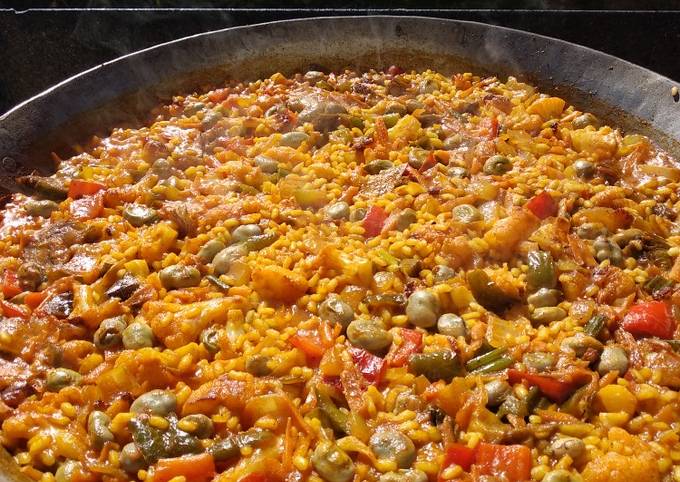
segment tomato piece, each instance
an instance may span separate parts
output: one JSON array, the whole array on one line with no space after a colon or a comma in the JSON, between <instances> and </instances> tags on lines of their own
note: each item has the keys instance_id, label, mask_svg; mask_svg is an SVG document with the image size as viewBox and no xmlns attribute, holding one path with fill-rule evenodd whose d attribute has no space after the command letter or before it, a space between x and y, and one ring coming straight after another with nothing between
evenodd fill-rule
<instances>
[{"instance_id":1,"label":"tomato piece","mask_svg":"<svg viewBox=\"0 0 680 482\"><path fill-rule=\"evenodd\" d=\"M291 344L305 353L305 356L314 359L321 359L325 351L318 337L309 334L301 331L298 331L295 335L291 336L290 341Z\"/></svg>"},{"instance_id":2,"label":"tomato piece","mask_svg":"<svg viewBox=\"0 0 680 482\"><path fill-rule=\"evenodd\" d=\"M101 215L104 207L103 202L103 196L99 195L90 195L73 201L70 206L70 211L74 218L80 220L86 220L93 219Z\"/></svg>"},{"instance_id":3,"label":"tomato piece","mask_svg":"<svg viewBox=\"0 0 680 482\"><path fill-rule=\"evenodd\" d=\"M469 472L471 467L475 461L476 455L476 450L461 444L456 443L452 443L447 445L444 459L438 479L439 482L443 482L445 480L441 475L444 470L454 465L458 465L467 472Z\"/></svg>"},{"instance_id":4,"label":"tomato piece","mask_svg":"<svg viewBox=\"0 0 680 482\"><path fill-rule=\"evenodd\" d=\"M354 362L361 373L367 381L378 385L382 380L386 369L386 365L385 360L360 348L353 347L349 347L348 350L352 356Z\"/></svg>"},{"instance_id":5,"label":"tomato piece","mask_svg":"<svg viewBox=\"0 0 680 482\"><path fill-rule=\"evenodd\" d=\"M73 179L69 185L68 196L73 199L77 199L87 195L91 195L95 194L101 190L106 188L106 185L98 182L81 180L82 179Z\"/></svg>"},{"instance_id":6,"label":"tomato piece","mask_svg":"<svg viewBox=\"0 0 680 482\"><path fill-rule=\"evenodd\" d=\"M157 463L153 478L154 482L166 482L175 477L182 476L193 482L206 481L212 478L215 474L215 463L212 455L208 453L203 453L196 455L191 455L174 458L160 459Z\"/></svg>"},{"instance_id":7,"label":"tomato piece","mask_svg":"<svg viewBox=\"0 0 680 482\"><path fill-rule=\"evenodd\" d=\"M636 337L644 337L655 336L661 338L668 339L672 338L675 330L675 323L669 312L667 305L661 301L651 301L637 304L631 307L621 323L621 327Z\"/></svg>"},{"instance_id":8,"label":"tomato piece","mask_svg":"<svg viewBox=\"0 0 680 482\"><path fill-rule=\"evenodd\" d=\"M44 300L47 296L47 293L44 291L40 292L31 292L26 295L24 299L24 303L33 310L37 308Z\"/></svg>"},{"instance_id":9,"label":"tomato piece","mask_svg":"<svg viewBox=\"0 0 680 482\"><path fill-rule=\"evenodd\" d=\"M509 482L516 482L530 480L532 462L530 449L522 445L500 445L484 443L480 443L477 447L474 467L475 471L475 475L488 475L503 478Z\"/></svg>"},{"instance_id":10,"label":"tomato piece","mask_svg":"<svg viewBox=\"0 0 680 482\"><path fill-rule=\"evenodd\" d=\"M16 272L12 270L7 269L4 273L2 283L2 290L5 300L11 298L21 293L22 291Z\"/></svg>"},{"instance_id":11,"label":"tomato piece","mask_svg":"<svg viewBox=\"0 0 680 482\"><path fill-rule=\"evenodd\" d=\"M558 207L556 202L551 195L545 191L535 196L526 203L526 208L528 209L536 216L540 219L544 219L556 215L558 211Z\"/></svg>"},{"instance_id":12,"label":"tomato piece","mask_svg":"<svg viewBox=\"0 0 680 482\"><path fill-rule=\"evenodd\" d=\"M388 217L388 215L382 207L378 206L371 206L363 221L363 225L365 232L365 237L374 237L381 233L385 222Z\"/></svg>"},{"instance_id":13,"label":"tomato piece","mask_svg":"<svg viewBox=\"0 0 680 482\"><path fill-rule=\"evenodd\" d=\"M27 319L30 317L30 312L25 306L17 305L0 299L0 306L2 310L3 315L7 317L17 317Z\"/></svg>"},{"instance_id":14,"label":"tomato piece","mask_svg":"<svg viewBox=\"0 0 680 482\"><path fill-rule=\"evenodd\" d=\"M508 369L508 378L511 383L517 383L524 379L532 386L536 386L546 397L555 402L561 403L567 399L572 394L577 385L572 381L562 381L552 377L543 375L539 375L522 371L515 369Z\"/></svg>"},{"instance_id":15,"label":"tomato piece","mask_svg":"<svg viewBox=\"0 0 680 482\"><path fill-rule=\"evenodd\" d=\"M392 367L398 367L403 366L407 363L412 355L421 351L423 343L423 336L421 332L414 330L402 328L400 331L402 342L400 345L392 344L391 348L386 357L387 364Z\"/></svg>"}]
</instances>

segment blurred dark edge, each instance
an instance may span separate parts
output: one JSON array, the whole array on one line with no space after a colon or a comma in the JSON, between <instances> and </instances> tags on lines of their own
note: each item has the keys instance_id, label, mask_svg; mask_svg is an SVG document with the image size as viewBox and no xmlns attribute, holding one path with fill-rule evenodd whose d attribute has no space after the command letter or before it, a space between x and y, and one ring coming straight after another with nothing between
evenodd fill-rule
<instances>
[{"instance_id":1,"label":"blurred dark edge","mask_svg":"<svg viewBox=\"0 0 680 482\"><path fill-rule=\"evenodd\" d=\"M516 28L562 39L603 51L640 65L671 78L680 80L680 65L676 52L680 37L680 2L645 2L645 10L583 10L597 4L593 2L544 1L522 1L523 10L504 9L510 2L455 2L457 9L442 9L440 1L420 2L428 8L361 8L362 2L344 2L345 8L303 8L315 2L292 2L297 8L268 8L272 1L255 2L260 8L168 8L167 5L182 2L157 2L166 8L37 8L23 9L38 6L79 7L93 2L4 2L0 5L16 9L0 11L0 113L62 80L81 71L124 54L187 35L234 26L286 19L320 16L385 14L426 16L476 21ZM618 7L626 7L639 2L610 2ZM565 10L559 8L577 5L580 10ZM377 1L372 5L387 5L387 1ZM133 1L115 4L140 5ZM554 9L533 9L548 5ZM395 5L410 5L398 1ZM490 4L497 8L482 8ZM463 8L472 5L479 8Z\"/></svg>"}]
</instances>

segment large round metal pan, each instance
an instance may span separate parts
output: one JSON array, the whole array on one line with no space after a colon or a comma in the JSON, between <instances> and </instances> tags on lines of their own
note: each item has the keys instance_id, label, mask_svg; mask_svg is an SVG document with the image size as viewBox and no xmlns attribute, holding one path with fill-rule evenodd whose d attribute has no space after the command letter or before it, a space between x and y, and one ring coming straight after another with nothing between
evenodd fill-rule
<instances>
[{"instance_id":1,"label":"large round metal pan","mask_svg":"<svg viewBox=\"0 0 680 482\"><path fill-rule=\"evenodd\" d=\"M0 189L15 190L14 177L28 171L49 172L54 166L49 152L54 151L64 156L69 154L67 146L96 133L105 134L112 126L140 122L152 106L176 93L189 92L229 78L247 80L282 72L306 71L310 68L334 70L350 67L355 69L384 68L392 64L415 69L434 69L446 72L470 71L501 76L513 75L537 84L541 89L564 97L582 110L590 110L617 126L644 132L671 152L680 153L680 105L672 95L673 81L648 70L600 52L558 40L520 31L478 23L417 17L382 17L317 18L269 23L210 32L170 42L116 59L75 76L21 104L0 117ZM8 455L0 449L0 481L22 480Z\"/></svg>"}]
</instances>

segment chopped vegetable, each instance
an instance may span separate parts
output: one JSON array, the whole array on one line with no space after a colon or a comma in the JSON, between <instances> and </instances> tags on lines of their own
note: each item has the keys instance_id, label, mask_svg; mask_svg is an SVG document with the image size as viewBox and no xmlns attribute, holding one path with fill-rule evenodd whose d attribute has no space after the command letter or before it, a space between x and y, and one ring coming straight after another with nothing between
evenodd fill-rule
<instances>
[{"instance_id":1,"label":"chopped vegetable","mask_svg":"<svg viewBox=\"0 0 680 482\"><path fill-rule=\"evenodd\" d=\"M18 305L2 300L0 300L0 306L2 310L3 315L7 317L17 317L27 319L30 317L30 313L28 309L22 306Z\"/></svg>"},{"instance_id":2,"label":"chopped vegetable","mask_svg":"<svg viewBox=\"0 0 680 482\"><path fill-rule=\"evenodd\" d=\"M207 452L202 454L184 456L176 458L160 459L156 466L153 477L154 482L166 482L176 477L183 476L188 480L197 482L210 480L215 474L215 466L213 456Z\"/></svg>"},{"instance_id":3,"label":"chopped vegetable","mask_svg":"<svg viewBox=\"0 0 680 482\"><path fill-rule=\"evenodd\" d=\"M473 295L478 303L488 309L495 312L500 312L509 307L512 303L516 301L515 298L502 291L495 282L491 280L484 270L478 269L467 273L467 279Z\"/></svg>"},{"instance_id":4,"label":"chopped vegetable","mask_svg":"<svg viewBox=\"0 0 680 482\"><path fill-rule=\"evenodd\" d=\"M308 358L314 360L320 360L325 351L318 337L305 332L298 332L290 338L290 343L297 348L303 351Z\"/></svg>"},{"instance_id":5,"label":"chopped vegetable","mask_svg":"<svg viewBox=\"0 0 680 482\"><path fill-rule=\"evenodd\" d=\"M457 443L451 443L446 446L444 460L441 467L439 478L438 477L439 482L443 482L445 480L442 476L442 472L453 465L457 465L467 472L471 469L476 457L476 450Z\"/></svg>"},{"instance_id":6,"label":"chopped vegetable","mask_svg":"<svg viewBox=\"0 0 680 482\"><path fill-rule=\"evenodd\" d=\"M669 312L667 305L661 301L651 301L639 303L631 307L627 314L624 316L621 327L636 337L642 337L655 336L661 338L672 338L675 328L675 322Z\"/></svg>"},{"instance_id":7,"label":"chopped vegetable","mask_svg":"<svg viewBox=\"0 0 680 482\"><path fill-rule=\"evenodd\" d=\"M547 397L551 400L560 403L564 401L573 393L577 386L573 381L562 381L547 375L540 375L521 371L512 368L508 372L508 378L511 383L517 383L525 379L531 386L535 386Z\"/></svg>"},{"instance_id":8,"label":"chopped vegetable","mask_svg":"<svg viewBox=\"0 0 680 482\"><path fill-rule=\"evenodd\" d=\"M607 317L601 314L595 314L584 326L584 333L592 337L597 337L605 326L607 321Z\"/></svg>"},{"instance_id":9,"label":"chopped vegetable","mask_svg":"<svg viewBox=\"0 0 680 482\"><path fill-rule=\"evenodd\" d=\"M527 202L526 207L529 210L540 219L544 219L556 215L558 208L557 204L551 195L544 191L540 194L534 197Z\"/></svg>"},{"instance_id":10,"label":"chopped vegetable","mask_svg":"<svg viewBox=\"0 0 680 482\"><path fill-rule=\"evenodd\" d=\"M420 331L402 328L400 330L401 344L398 345L394 344L391 346L390 350L385 359L388 366L397 367L406 365L409 361L411 356L412 355L421 351L423 342L423 335Z\"/></svg>"},{"instance_id":11,"label":"chopped vegetable","mask_svg":"<svg viewBox=\"0 0 680 482\"><path fill-rule=\"evenodd\" d=\"M68 197L73 199L77 199L86 196L95 194L101 190L106 188L106 185L98 182L81 180L79 179L75 179L70 182L68 193Z\"/></svg>"},{"instance_id":12,"label":"chopped vegetable","mask_svg":"<svg viewBox=\"0 0 680 482\"><path fill-rule=\"evenodd\" d=\"M363 225L366 237L373 237L378 235L382 231L386 218L387 220L388 215L381 206L375 206L370 207L363 221Z\"/></svg>"},{"instance_id":13,"label":"chopped vegetable","mask_svg":"<svg viewBox=\"0 0 680 482\"><path fill-rule=\"evenodd\" d=\"M15 271L7 268L4 272L2 282L2 292L5 298L5 299L9 299L19 294L23 291L20 285L18 277Z\"/></svg>"},{"instance_id":14,"label":"chopped vegetable","mask_svg":"<svg viewBox=\"0 0 680 482\"><path fill-rule=\"evenodd\" d=\"M474 467L472 472L478 475L487 475L505 479L509 482L517 482L530 480L532 463L531 451L528 447L521 445L498 445L481 442L477 447Z\"/></svg>"},{"instance_id":15,"label":"chopped vegetable","mask_svg":"<svg viewBox=\"0 0 680 482\"><path fill-rule=\"evenodd\" d=\"M360 348L350 347L348 349L357 367L367 381L377 385L381 382L387 366L385 360L368 352Z\"/></svg>"}]
</instances>

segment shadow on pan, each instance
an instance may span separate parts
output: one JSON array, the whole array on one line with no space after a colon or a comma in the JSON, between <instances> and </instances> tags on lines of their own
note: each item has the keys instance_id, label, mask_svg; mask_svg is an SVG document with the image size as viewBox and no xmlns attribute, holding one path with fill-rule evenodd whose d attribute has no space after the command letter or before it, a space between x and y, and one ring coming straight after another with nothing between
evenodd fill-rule
<instances>
[{"instance_id":1,"label":"shadow on pan","mask_svg":"<svg viewBox=\"0 0 680 482\"><path fill-rule=\"evenodd\" d=\"M680 106L670 93L674 83L669 79L614 57L566 42L507 28L471 22L417 17L333 17L276 22L210 32L174 41L122 57L94 68L65 81L14 108L0 118L0 190L16 191L15 176L34 171L49 173L55 168L50 153L55 151L63 158L72 154L69 147L95 134L106 135L114 126L137 126L149 120L149 111L161 102L170 100L173 94L201 91L230 79L251 80L281 72L285 74L322 68L326 70L385 68L393 64L409 69L432 69L447 73L470 71L480 74L514 75L566 99L582 110L592 111L611 124L646 134L674 155L680 154ZM11 458L0 449L0 482L21 480Z\"/></svg>"}]
</instances>

